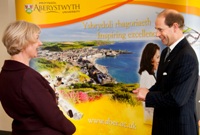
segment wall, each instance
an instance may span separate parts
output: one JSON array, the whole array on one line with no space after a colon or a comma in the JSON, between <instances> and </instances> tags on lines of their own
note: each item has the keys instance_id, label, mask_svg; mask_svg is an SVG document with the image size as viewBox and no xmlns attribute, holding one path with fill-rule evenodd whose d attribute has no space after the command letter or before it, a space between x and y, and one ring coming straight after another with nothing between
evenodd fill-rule
<instances>
[{"instance_id":1,"label":"wall","mask_svg":"<svg viewBox=\"0 0 200 135\"><path fill-rule=\"evenodd\" d=\"M15 0L0 0L0 27L1 25L0 30L0 39L2 38L2 35L5 28L8 24L9 23L15 20L16 19L15 14ZM3 111L1 104L0 107L0 130L11 131L11 123L12 119L5 114L4 109ZM4 60L9 58L9 55L8 55L4 46L1 41L1 39L0 42L0 70L4 62Z\"/></svg>"}]
</instances>

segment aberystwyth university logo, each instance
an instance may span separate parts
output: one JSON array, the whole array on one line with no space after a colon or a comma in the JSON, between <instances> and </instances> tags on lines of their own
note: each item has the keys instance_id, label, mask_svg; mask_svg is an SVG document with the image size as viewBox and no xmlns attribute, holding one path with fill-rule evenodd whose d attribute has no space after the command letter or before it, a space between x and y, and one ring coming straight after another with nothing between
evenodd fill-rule
<instances>
[{"instance_id":1,"label":"aberystwyth university logo","mask_svg":"<svg viewBox=\"0 0 200 135\"><path fill-rule=\"evenodd\" d=\"M27 21L36 23L41 26L39 27L46 28L71 24L79 22L93 18L110 11L130 2L131 0L119 0L103 1L99 1L98 4L94 1L88 0L80 0L76 1L72 0L73 1L59 0L36 0L38 1L32 0L16 0L16 19L19 20L27 20Z\"/></svg>"},{"instance_id":2,"label":"aberystwyth university logo","mask_svg":"<svg viewBox=\"0 0 200 135\"><path fill-rule=\"evenodd\" d=\"M23 7L25 7L25 11L29 14L31 14L33 10L33 5L31 4L27 4Z\"/></svg>"},{"instance_id":3,"label":"aberystwyth university logo","mask_svg":"<svg viewBox=\"0 0 200 135\"><path fill-rule=\"evenodd\" d=\"M60 3L62 4L58 4L55 2L39 2L39 3L32 5L34 4L25 4L25 9L26 13L30 14L34 11L37 11L39 13L79 13L80 11L80 6L81 8L80 4L74 4L76 3L70 4L66 4L66 3L64 4Z\"/></svg>"}]
</instances>

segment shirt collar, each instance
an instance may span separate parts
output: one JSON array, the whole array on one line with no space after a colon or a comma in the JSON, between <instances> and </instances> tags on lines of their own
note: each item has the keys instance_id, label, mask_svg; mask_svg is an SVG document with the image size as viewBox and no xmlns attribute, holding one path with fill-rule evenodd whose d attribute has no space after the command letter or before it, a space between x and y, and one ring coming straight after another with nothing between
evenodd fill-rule
<instances>
[{"instance_id":1,"label":"shirt collar","mask_svg":"<svg viewBox=\"0 0 200 135\"><path fill-rule=\"evenodd\" d=\"M184 38L184 36L182 37L171 45L169 47L171 52L177 44Z\"/></svg>"}]
</instances>

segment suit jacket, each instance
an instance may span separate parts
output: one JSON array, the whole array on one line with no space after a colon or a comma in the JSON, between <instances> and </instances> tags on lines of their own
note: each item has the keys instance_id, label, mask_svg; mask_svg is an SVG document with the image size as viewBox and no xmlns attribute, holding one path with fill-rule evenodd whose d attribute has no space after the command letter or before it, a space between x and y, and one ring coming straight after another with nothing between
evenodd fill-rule
<instances>
[{"instance_id":1,"label":"suit jacket","mask_svg":"<svg viewBox=\"0 0 200 135\"><path fill-rule=\"evenodd\" d=\"M200 119L200 75L199 77L198 86L196 98L196 102L197 114L199 121Z\"/></svg>"},{"instance_id":2,"label":"suit jacket","mask_svg":"<svg viewBox=\"0 0 200 135\"><path fill-rule=\"evenodd\" d=\"M151 91L147 94L145 102L147 107L154 107L154 115L153 120L152 135L198 135L198 128L197 121L195 100L197 88L198 78L198 62L197 57L194 51L188 42L185 38L179 42L171 52L164 63L164 58L168 49L164 49L161 54L161 57L157 73L157 80L156 84L149 89Z\"/></svg>"},{"instance_id":3,"label":"suit jacket","mask_svg":"<svg viewBox=\"0 0 200 135\"><path fill-rule=\"evenodd\" d=\"M48 82L37 72L31 68L19 62L10 60L6 60L3 66L2 70L0 74L0 100L5 111L8 115L14 119L12 125L12 135L72 135L75 131L75 127L63 114L58 107L56 101L56 97L54 92L52 88L50 87Z\"/></svg>"}]
</instances>

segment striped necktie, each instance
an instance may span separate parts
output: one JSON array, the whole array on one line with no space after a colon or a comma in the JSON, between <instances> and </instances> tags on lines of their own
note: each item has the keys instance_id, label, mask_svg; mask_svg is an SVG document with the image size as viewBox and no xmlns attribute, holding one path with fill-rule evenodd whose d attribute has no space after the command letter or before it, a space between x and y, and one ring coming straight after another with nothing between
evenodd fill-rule
<instances>
[{"instance_id":1,"label":"striped necktie","mask_svg":"<svg viewBox=\"0 0 200 135\"><path fill-rule=\"evenodd\" d=\"M168 46L167 51L167 52L165 56L164 62L165 62L170 53L171 50Z\"/></svg>"}]
</instances>

